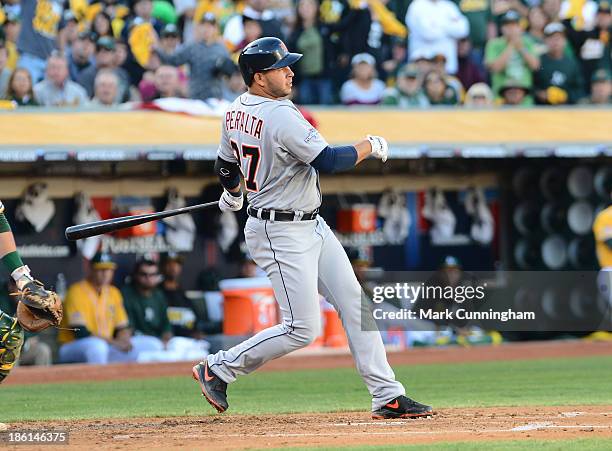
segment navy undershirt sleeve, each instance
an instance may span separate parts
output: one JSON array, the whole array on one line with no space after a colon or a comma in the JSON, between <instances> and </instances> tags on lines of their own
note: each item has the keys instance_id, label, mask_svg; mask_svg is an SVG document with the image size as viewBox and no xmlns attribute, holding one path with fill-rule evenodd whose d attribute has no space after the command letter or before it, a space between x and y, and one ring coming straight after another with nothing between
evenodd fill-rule
<instances>
[{"instance_id":1,"label":"navy undershirt sleeve","mask_svg":"<svg viewBox=\"0 0 612 451\"><path fill-rule=\"evenodd\" d=\"M322 173L334 173L350 169L354 167L357 161L358 155L356 148L353 146L326 146L310 164L313 167L318 171Z\"/></svg>"}]
</instances>

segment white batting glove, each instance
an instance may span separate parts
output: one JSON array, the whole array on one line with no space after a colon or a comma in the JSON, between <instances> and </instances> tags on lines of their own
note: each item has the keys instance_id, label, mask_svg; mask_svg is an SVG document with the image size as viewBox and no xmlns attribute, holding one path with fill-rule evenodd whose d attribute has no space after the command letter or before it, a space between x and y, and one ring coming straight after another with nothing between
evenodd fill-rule
<instances>
[{"instance_id":1,"label":"white batting glove","mask_svg":"<svg viewBox=\"0 0 612 451\"><path fill-rule=\"evenodd\" d=\"M372 149L372 154L375 158L380 159L383 163L386 162L388 155L388 143L384 138L379 136L367 135L367 138L371 145Z\"/></svg>"},{"instance_id":2,"label":"white batting glove","mask_svg":"<svg viewBox=\"0 0 612 451\"><path fill-rule=\"evenodd\" d=\"M241 190L238 195L234 195L228 191L224 189L224 190L219 200L219 207L221 211L239 211L243 206L243 194Z\"/></svg>"},{"instance_id":3,"label":"white batting glove","mask_svg":"<svg viewBox=\"0 0 612 451\"><path fill-rule=\"evenodd\" d=\"M34 281L34 280L30 273L30 269L26 264L14 270L11 275L17 286L19 290L23 290L23 287L28 283Z\"/></svg>"}]
</instances>

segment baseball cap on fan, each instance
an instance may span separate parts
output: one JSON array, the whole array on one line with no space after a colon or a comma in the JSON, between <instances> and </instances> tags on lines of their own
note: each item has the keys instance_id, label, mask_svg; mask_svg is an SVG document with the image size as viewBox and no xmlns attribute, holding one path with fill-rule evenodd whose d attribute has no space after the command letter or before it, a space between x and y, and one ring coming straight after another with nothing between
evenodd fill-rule
<instances>
[{"instance_id":1,"label":"baseball cap on fan","mask_svg":"<svg viewBox=\"0 0 612 451\"><path fill-rule=\"evenodd\" d=\"M162 38L169 37L179 37L179 31L176 25L171 23L164 25L160 35Z\"/></svg>"},{"instance_id":2,"label":"baseball cap on fan","mask_svg":"<svg viewBox=\"0 0 612 451\"><path fill-rule=\"evenodd\" d=\"M557 22L553 22L546 25L543 31L546 37L551 36L556 33L566 34L565 33L565 28L562 23Z\"/></svg>"},{"instance_id":3,"label":"baseball cap on fan","mask_svg":"<svg viewBox=\"0 0 612 451\"><path fill-rule=\"evenodd\" d=\"M517 12L513 10L509 10L502 16L501 21L502 24L511 23L516 23L520 21L521 19L521 15Z\"/></svg>"},{"instance_id":4,"label":"baseball cap on fan","mask_svg":"<svg viewBox=\"0 0 612 451\"><path fill-rule=\"evenodd\" d=\"M201 16L200 23L207 23L216 24L217 22L216 16L213 13L209 12Z\"/></svg>"},{"instance_id":5,"label":"baseball cap on fan","mask_svg":"<svg viewBox=\"0 0 612 451\"><path fill-rule=\"evenodd\" d=\"M115 43L114 39L106 36L104 36L99 38L96 42L96 51L99 51L103 49L109 51L114 51L115 49Z\"/></svg>"},{"instance_id":6,"label":"baseball cap on fan","mask_svg":"<svg viewBox=\"0 0 612 451\"><path fill-rule=\"evenodd\" d=\"M594 83L612 81L612 76L608 70L603 68L597 70L593 73L591 81Z\"/></svg>"},{"instance_id":7,"label":"baseball cap on fan","mask_svg":"<svg viewBox=\"0 0 612 451\"><path fill-rule=\"evenodd\" d=\"M407 63L399 69L397 76L399 77L410 78L417 78L419 73L418 71L418 67L413 63Z\"/></svg>"},{"instance_id":8,"label":"baseball cap on fan","mask_svg":"<svg viewBox=\"0 0 612 451\"><path fill-rule=\"evenodd\" d=\"M117 265L113 260L111 255L107 253L103 252L98 252L93 257L90 262L92 269L116 269Z\"/></svg>"},{"instance_id":9,"label":"baseball cap on fan","mask_svg":"<svg viewBox=\"0 0 612 451\"><path fill-rule=\"evenodd\" d=\"M363 63L370 64L368 65L374 66L376 63L375 58L371 55L367 53L360 53L355 55L354 55L351 61L351 65L354 66Z\"/></svg>"},{"instance_id":10,"label":"baseball cap on fan","mask_svg":"<svg viewBox=\"0 0 612 451\"><path fill-rule=\"evenodd\" d=\"M184 262L184 256L178 253L173 251L169 251L168 253L163 256L162 261L164 264L171 261L178 262L176 263L183 264Z\"/></svg>"}]
</instances>

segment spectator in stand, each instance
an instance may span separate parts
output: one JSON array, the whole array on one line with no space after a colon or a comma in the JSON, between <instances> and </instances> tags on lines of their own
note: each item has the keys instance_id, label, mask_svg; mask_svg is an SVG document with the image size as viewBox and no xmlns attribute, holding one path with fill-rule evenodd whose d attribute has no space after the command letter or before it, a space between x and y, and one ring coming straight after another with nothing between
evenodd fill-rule
<instances>
[{"instance_id":1,"label":"spectator in stand","mask_svg":"<svg viewBox=\"0 0 612 451\"><path fill-rule=\"evenodd\" d=\"M91 260L87 278L69 286L64 303L63 329L59 331L58 340L60 344L59 359L61 363L73 363L82 362L92 364L104 364L117 361L135 360L137 355L136 343L132 341L132 335L120 292L112 283L116 265L109 254L97 253Z\"/></svg>"},{"instance_id":2,"label":"spectator in stand","mask_svg":"<svg viewBox=\"0 0 612 451\"><path fill-rule=\"evenodd\" d=\"M121 40L127 43L129 47L129 52L126 60L123 66L129 74L130 84L134 85L138 85L144 74L147 70L155 70L159 62L156 55L152 54L152 48L158 40L158 36L162 28L162 23L153 17L153 4L152 0L133 0L132 5L133 16L127 21L121 32Z\"/></svg>"},{"instance_id":3,"label":"spectator in stand","mask_svg":"<svg viewBox=\"0 0 612 451\"><path fill-rule=\"evenodd\" d=\"M50 346L39 338L36 334L25 331L25 340L18 363L21 366L33 365L42 366L47 366L52 364L52 351ZM19 296L14 296L18 290L12 277L0 286L0 310L5 313L14 317L16 316L17 304L19 300Z\"/></svg>"},{"instance_id":4,"label":"spectator in stand","mask_svg":"<svg viewBox=\"0 0 612 451\"><path fill-rule=\"evenodd\" d=\"M64 12L62 21L59 28L58 38L57 41L59 50L66 54L68 54L72 46L79 34L79 23L74 13L70 9L64 10Z\"/></svg>"},{"instance_id":5,"label":"spectator in stand","mask_svg":"<svg viewBox=\"0 0 612 451\"><path fill-rule=\"evenodd\" d=\"M424 48L411 52L410 62L415 64L419 73L419 76L422 78L429 72L433 69L433 54L428 51Z\"/></svg>"},{"instance_id":6,"label":"spectator in stand","mask_svg":"<svg viewBox=\"0 0 612 451\"><path fill-rule=\"evenodd\" d=\"M333 103L332 82L325 64L326 60L324 38L319 25L319 9L318 0L299 0L297 4L297 18L294 30L288 41L290 49L304 55L298 62L295 67L298 88L298 103L305 104L320 104L329 105Z\"/></svg>"},{"instance_id":7,"label":"spectator in stand","mask_svg":"<svg viewBox=\"0 0 612 451\"><path fill-rule=\"evenodd\" d=\"M124 66L126 62L127 58L129 54L129 49L127 44L124 41L118 40L115 43L115 54L114 65L115 67L124 69Z\"/></svg>"},{"instance_id":8,"label":"spectator in stand","mask_svg":"<svg viewBox=\"0 0 612 451\"><path fill-rule=\"evenodd\" d=\"M228 20L224 27L223 38L229 45L233 51L244 41L245 37L243 18L253 19L258 21L262 30L262 36L270 36L285 39L281 27L281 23L276 17L275 13L269 9L270 0L247 0L245 7L241 14L235 15Z\"/></svg>"},{"instance_id":9,"label":"spectator in stand","mask_svg":"<svg viewBox=\"0 0 612 451\"><path fill-rule=\"evenodd\" d=\"M136 334L145 336L153 344L156 350L163 350L164 346L172 337L172 330L167 313L168 306L163 292L158 288L161 278L157 263L148 259L140 259L135 264L130 283L123 286L121 290L130 324Z\"/></svg>"},{"instance_id":10,"label":"spectator in stand","mask_svg":"<svg viewBox=\"0 0 612 451\"><path fill-rule=\"evenodd\" d=\"M468 39L472 45L474 52L475 62L481 65L484 55L484 50L488 37L494 35L494 24L491 6L492 0L480 0L472 1L464 0L457 2L461 12L467 18L469 25L469 36L462 38L462 40Z\"/></svg>"},{"instance_id":11,"label":"spectator in stand","mask_svg":"<svg viewBox=\"0 0 612 451\"><path fill-rule=\"evenodd\" d=\"M457 77L453 75L449 75L446 71L446 57L442 54L436 54L431 60L431 70L435 71L442 76L446 84L452 88L455 92L458 99L462 99L465 91L463 86L461 82Z\"/></svg>"},{"instance_id":12,"label":"spectator in stand","mask_svg":"<svg viewBox=\"0 0 612 451\"><path fill-rule=\"evenodd\" d=\"M408 46L411 56L416 52L424 48L432 54L443 54L446 58L446 72L451 75L456 73L458 69L457 52L457 41L469 35L469 22L461 13L456 4L449 0L414 0L409 6L406 17L406 23L410 32Z\"/></svg>"},{"instance_id":13,"label":"spectator in stand","mask_svg":"<svg viewBox=\"0 0 612 451\"><path fill-rule=\"evenodd\" d=\"M442 75L435 71L430 71L425 77L423 83L424 92L431 106L443 106L457 105L460 100L456 90L448 84Z\"/></svg>"},{"instance_id":14,"label":"spectator in stand","mask_svg":"<svg viewBox=\"0 0 612 451\"><path fill-rule=\"evenodd\" d=\"M501 26L501 21L506 13L512 10L517 12L522 17L527 17L529 10L528 4L533 4L537 3L531 0L526 1L520 0L492 0L492 10L495 27L495 33L490 34L488 38L489 39L498 34L498 32Z\"/></svg>"},{"instance_id":15,"label":"spectator in stand","mask_svg":"<svg viewBox=\"0 0 612 451\"><path fill-rule=\"evenodd\" d=\"M94 84L94 96L91 103L92 105L101 106L114 106L118 105L119 79L115 72L111 69L102 69L97 72Z\"/></svg>"},{"instance_id":16,"label":"spectator in stand","mask_svg":"<svg viewBox=\"0 0 612 451\"><path fill-rule=\"evenodd\" d=\"M492 89L496 96L500 96L500 89L508 79L520 80L527 89L531 89L533 82L532 71L536 71L539 67L540 63L531 40L524 33L519 23L521 17L516 11L510 10L502 17L502 37L491 39L487 44L485 51L485 63L491 72ZM532 96L527 96L527 102L533 102Z\"/></svg>"},{"instance_id":17,"label":"spectator in stand","mask_svg":"<svg viewBox=\"0 0 612 451\"><path fill-rule=\"evenodd\" d=\"M178 66L188 64L190 69L189 92L189 98L204 100L210 98L222 98L222 88L221 79L216 70L216 64L219 59L229 57L227 50L219 39L217 22L215 16L211 14L205 14L195 29L195 41L184 45L171 54L166 54L159 46L155 50L163 64Z\"/></svg>"},{"instance_id":18,"label":"spectator in stand","mask_svg":"<svg viewBox=\"0 0 612 451\"><path fill-rule=\"evenodd\" d=\"M155 71L155 86L158 93L158 98L179 97L183 97L181 90L181 88L178 69L174 66L162 65Z\"/></svg>"},{"instance_id":19,"label":"spectator in stand","mask_svg":"<svg viewBox=\"0 0 612 451\"><path fill-rule=\"evenodd\" d=\"M375 0L362 1L348 0L336 1L332 8L337 8L341 13L339 20L331 26L329 31L338 36L339 57L340 67L345 75L348 70L348 66L352 56L361 53L370 53L379 64L377 68L384 68L380 64L391 56L390 48L394 37L406 41L407 32L406 27L397 18L393 12L386 7L387 1Z\"/></svg>"},{"instance_id":20,"label":"spectator in stand","mask_svg":"<svg viewBox=\"0 0 612 451\"><path fill-rule=\"evenodd\" d=\"M244 32L244 39L238 44L234 48L234 59L237 60L241 51L245 47L251 42L263 36L263 31L262 27L260 23L257 19L251 18L247 16L243 16L242 21Z\"/></svg>"},{"instance_id":21,"label":"spectator in stand","mask_svg":"<svg viewBox=\"0 0 612 451\"><path fill-rule=\"evenodd\" d=\"M71 48L68 57L69 74L72 81L76 81L84 70L95 64L94 54L95 50L95 35L89 32L83 32L78 35Z\"/></svg>"},{"instance_id":22,"label":"spectator in stand","mask_svg":"<svg viewBox=\"0 0 612 451\"><path fill-rule=\"evenodd\" d=\"M466 107L473 108L489 108L494 106L494 96L492 91L490 87L485 83L477 83L471 86L468 90L465 97L464 104Z\"/></svg>"},{"instance_id":23,"label":"spectator in stand","mask_svg":"<svg viewBox=\"0 0 612 451\"><path fill-rule=\"evenodd\" d=\"M163 281L161 287L165 295L168 306L168 315L172 328L173 334L176 336L188 337L196 339L200 339L204 338L205 333L208 321L206 316L207 312L204 302L200 302L196 303L186 296L184 289L180 286L180 279L183 268L183 257L175 253L168 253L162 263L162 267Z\"/></svg>"},{"instance_id":24,"label":"spectator in stand","mask_svg":"<svg viewBox=\"0 0 612 451\"><path fill-rule=\"evenodd\" d=\"M17 66L17 62L19 58L16 42L17 42L21 27L19 15L13 12L7 11L6 14L6 19L0 31L0 38L3 31L4 35L5 45L8 53L7 67L11 70L15 70Z\"/></svg>"},{"instance_id":25,"label":"spectator in stand","mask_svg":"<svg viewBox=\"0 0 612 451\"><path fill-rule=\"evenodd\" d=\"M4 99L6 96L12 71L7 67L8 57L8 52L4 40L0 37L0 99Z\"/></svg>"},{"instance_id":26,"label":"spectator in stand","mask_svg":"<svg viewBox=\"0 0 612 451\"><path fill-rule=\"evenodd\" d=\"M98 39L96 43L95 56L95 63L82 71L77 79L78 83L85 88L89 97L93 97L94 93L94 84L97 73L103 69L108 69L114 71L120 82L116 102L119 103L129 100L130 95L129 88L129 75L124 69L116 66L115 45L115 39L106 36Z\"/></svg>"},{"instance_id":27,"label":"spectator in stand","mask_svg":"<svg viewBox=\"0 0 612 451\"><path fill-rule=\"evenodd\" d=\"M352 68L352 78L343 84L340 93L340 98L343 104L348 105L373 105L381 102L385 88L385 84L381 80L377 79L377 75L375 67L376 61L372 55L365 53L354 55L351 62Z\"/></svg>"},{"instance_id":28,"label":"spectator in stand","mask_svg":"<svg viewBox=\"0 0 612 451\"><path fill-rule=\"evenodd\" d=\"M167 54L171 54L177 49L181 42L179 31L176 25L170 23L165 25L162 30L160 36L159 46L162 51Z\"/></svg>"},{"instance_id":29,"label":"spectator in stand","mask_svg":"<svg viewBox=\"0 0 612 451\"><path fill-rule=\"evenodd\" d=\"M581 64L583 80L591 80L594 72L599 68L612 69L612 48L611 44L612 28L612 16L610 10L610 4L604 0L602 0L599 4L595 20L595 27L591 30L578 30L574 29L570 20L563 21L566 28L567 36L576 56L578 57Z\"/></svg>"},{"instance_id":30,"label":"spectator in stand","mask_svg":"<svg viewBox=\"0 0 612 451\"><path fill-rule=\"evenodd\" d=\"M91 29L99 38L104 37L114 38L112 27L112 19L105 11L101 11L96 14L93 20L91 25Z\"/></svg>"},{"instance_id":31,"label":"spectator in stand","mask_svg":"<svg viewBox=\"0 0 612 451\"><path fill-rule=\"evenodd\" d=\"M551 22L555 22L559 21L560 17L561 6L562 0L541 0L541 6L544 12L547 17L549 23ZM521 11L522 16L526 16L526 14Z\"/></svg>"},{"instance_id":32,"label":"spectator in stand","mask_svg":"<svg viewBox=\"0 0 612 451\"><path fill-rule=\"evenodd\" d=\"M425 108L429 106L429 101L422 90L421 81L418 70L415 64L409 63L401 68L398 72L395 87L387 88L384 93L382 104L389 105L398 106L402 108Z\"/></svg>"},{"instance_id":33,"label":"spectator in stand","mask_svg":"<svg viewBox=\"0 0 612 451\"><path fill-rule=\"evenodd\" d=\"M18 50L20 55L18 66L27 69L30 73L35 84L43 78L49 57L56 48L60 22L64 11L63 0L21 0L21 27L17 43Z\"/></svg>"},{"instance_id":34,"label":"spectator in stand","mask_svg":"<svg viewBox=\"0 0 612 451\"><path fill-rule=\"evenodd\" d=\"M9 85L6 98L9 100L14 101L19 106L39 106L34 97L34 96L31 76L27 70L22 68L16 68L13 72L9 81Z\"/></svg>"},{"instance_id":35,"label":"spectator in stand","mask_svg":"<svg viewBox=\"0 0 612 451\"><path fill-rule=\"evenodd\" d=\"M612 77L608 69L599 69L594 72L591 83L591 93L590 97L583 99L581 103L595 105L610 105L612 102Z\"/></svg>"},{"instance_id":36,"label":"spectator in stand","mask_svg":"<svg viewBox=\"0 0 612 451\"><path fill-rule=\"evenodd\" d=\"M544 40L544 27L548 24L548 20L541 7L539 6L534 6L529 10L527 36L533 40L534 44L535 53L539 56L543 55L547 50Z\"/></svg>"},{"instance_id":37,"label":"spectator in stand","mask_svg":"<svg viewBox=\"0 0 612 451\"><path fill-rule=\"evenodd\" d=\"M59 31L59 26L64 10L63 1L57 0L21 0L21 28L17 42L17 47L20 55L18 65L28 70L35 84L44 77L48 59L57 47L57 39Z\"/></svg>"},{"instance_id":38,"label":"spectator in stand","mask_svg":"<svg viewBox=\"0 0 612 451\"><path fill-rule=\"evenodd\" d=\"M36 84L33 89L36 102L44 106L70 106L74 107L88 104L88 97L84 88L78 84L70 80L68 76L68 66L66 58L59 54L52 54L47 61L46 76L44 80Z\"/></svg>"},{"instance_id":39,"label":"spectator in stand","mask_svg":"<svg viewBox=\"0 0 612 451\"><path fill-rule=\"evenodd\" d=\"M483 58L477 55L472 48L472 44L468 38L463 38L458 43L458 70L456 76L464 88L468 89L473 85L477 83L486 82L486 74L483 67L478 60Z\"/></svg>"},{"instance_id":40,"label":"spectator in stand","mask_svg":"<svg viewBox=\"0 0 612 451\"><path fill-rule=\"evenodd\" d=\"M537 104L554 105L574 104L583 97L584 93L583 81L580 69L573 58L566 56L564 52L566 44L565 31L564 27L561 23L555 22L547 25L544 30L545 38L545 43L548 49L547 53L541 57L540 69L535 74L534 85Z\"/></svg>"},{"instance_id":41,"label":"spectator in stand","mask_svg":"<svg viewBox=\"0 0 612 451\"><path fill-rule=\"evenodd\" d=\"M501 101L499 102L503 105L514 106L528 106L533 105L533 100L529 98L530 88L524 80L507 79L504 83L500 90Z\"/></svg>"},{"instance_id":42,"label":"spectator in stand","mask_svg":"<svg viewBox=\"0 0 612 451\"><path fill-rule=\"evenodd\" d=\"M391 45L391 49L387 59L383 61L381 65L387 76L386 82L392 81L397 75L398 70L405 64L407 57L406 39L393 38Z\"/></svg>"},{"instance_id":43,"label":"spectator in stand","mask_svg":"<svg viewBox=\"0 0 612 451\"><path fill-rule=\"evenodd\" d=\"M246 86L238 67L230 58L225 58L217 61L217 74L221 77L223 82L222 87L222 99L232 102L240 95L246 91Z\"/></svg>"}]
</instances>

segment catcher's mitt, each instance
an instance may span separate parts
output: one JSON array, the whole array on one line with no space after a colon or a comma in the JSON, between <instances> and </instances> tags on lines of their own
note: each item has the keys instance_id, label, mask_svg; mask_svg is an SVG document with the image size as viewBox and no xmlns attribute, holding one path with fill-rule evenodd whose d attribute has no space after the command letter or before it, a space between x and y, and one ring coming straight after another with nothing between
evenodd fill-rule
<instances>
[{"instance_id":1,"label":"catcher's mitt","mask_svg":"<svg viewBox=\"0 0 612 451\"><path fill-rule=\"evenodd\" d=\"M17 308L17 318L22 327L28 331L33 332L37 332L52 326L56 327L60 325L63 315L63 306L60 298L55 292L44 289L44 285L40 281L33 280L25 285L22 290L13 294L19 297L19 301Z\"/></svg>"}]
</instances>

